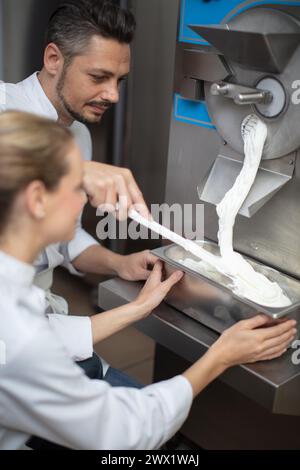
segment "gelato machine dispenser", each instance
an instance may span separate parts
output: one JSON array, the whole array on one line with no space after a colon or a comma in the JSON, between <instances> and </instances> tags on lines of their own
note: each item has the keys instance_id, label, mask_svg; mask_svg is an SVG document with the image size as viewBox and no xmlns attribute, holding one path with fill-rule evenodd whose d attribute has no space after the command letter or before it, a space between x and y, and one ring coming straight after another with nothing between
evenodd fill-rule
<instances>
[{"instance_id":1,"label":"gelato machine dispenser","mask_svg":"<svg viewBox=\"0 0 300 470\"><path fill-rule=\"evenodd\" d=\"M234 249L249 259L253 266L272 280L277 280L291 297L292 307L282 313L298 317L300 301L300 250L299 245L300 223L300 159L300 1L251 1L217 0L209 2L186 0L181 3L181 9L176 64L173 118L171 126L166 197L168 203L195 204L201 201L205 207L204 234L207 250L215 252L217 248L218 221L216 207L233 185L243 166L244 152L241 125L248 115L255 114L267 125L268 135L258 173L252 188L239 212L234 229ZM167 299L170 304L194 319L219 332L241 319L249 317L261 311L275 318L281 317L281 312L251 304L233 296L225 278L202 275L187 268L185 278ZM167 270L180 267L178 260L190 256L173 247L163 247L155 253L166 262Z\"/></svg>"}]
</instances>

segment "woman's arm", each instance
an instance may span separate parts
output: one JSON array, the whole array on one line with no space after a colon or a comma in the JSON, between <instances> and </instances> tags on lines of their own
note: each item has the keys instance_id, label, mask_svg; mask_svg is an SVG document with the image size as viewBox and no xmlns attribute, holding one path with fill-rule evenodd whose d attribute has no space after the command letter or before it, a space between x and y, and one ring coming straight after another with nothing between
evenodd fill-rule
<instances>
[{"instance_id":1,"label":"woman's arm","mask_svg":"<svg viewBox=\"0 0 300 470\"><path fill-rule=\"evenodd\" d=\"M177 272L162 283L162 262L157 262L148 280L135 301L121 307L91 317L93 342L95 344L109 337L132 324L145 318L161 303L171 289L183 276L183 272Z\"/></svg>"},{"instance_id":2,"label":"woman's arm","mask_svg":"<svg viewBox=\"0 0 300 470\"><path fill-rule=\"evenodd\" d=\"M145 309L133 302L118 308L98 314L92 317L91 316L93 343L94 345L107 338L117 333L123 329L140 320L144 317Z\"/></svg>"}]
</instances>

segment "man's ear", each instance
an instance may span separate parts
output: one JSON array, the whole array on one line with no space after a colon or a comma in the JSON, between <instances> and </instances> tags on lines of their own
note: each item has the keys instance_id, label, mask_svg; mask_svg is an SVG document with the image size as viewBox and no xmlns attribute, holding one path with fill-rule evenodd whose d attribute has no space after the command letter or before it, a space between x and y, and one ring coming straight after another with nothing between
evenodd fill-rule
<instances>
[{"instance_id":1,"label":"man's ear","mask_svg":"<svg viewBox=\"0 0 300 470\"><path fill-rule=\"evenodd\" d=\"M64 59L62 54L59 48L53 43L49 43L51 44L48 44L44 52L44 66L48 73L54 77L55 76L59 73L60 73L63 67L64 63Z\"/></svg>"},{"instance_id":2,"label":"man's ear","mask_svg":"<svg viewBox=\"0 0 300 470\"><path fill-rule=\"evenodd\" d=\"M43 220L46 216L47 195L48 193L46 188L44 184L40 181L32 181L28 186L25 191L24 196L24 202L28 211L33 218L37 220Z\"/></svg>"}]
</instances>

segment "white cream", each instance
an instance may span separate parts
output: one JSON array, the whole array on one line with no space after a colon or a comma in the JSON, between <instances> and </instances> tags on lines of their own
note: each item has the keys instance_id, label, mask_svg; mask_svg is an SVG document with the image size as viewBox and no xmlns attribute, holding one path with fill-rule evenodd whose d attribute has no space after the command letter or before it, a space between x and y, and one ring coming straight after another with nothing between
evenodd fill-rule
<instances>
[{"instance_id":1,"label":"white cream","mask_svg":"<svg viewBox=\"0 0 300 470\"><path fill-rule=\"evenodd\" d=\"M245 146L245 158L243 167L234 185L227 193L221 202L217 207L217 211L219 218L219 231L218 235L221 257L212 255L210 260L202 256L203 248L198 247L198 254L195 246L192 250L187 247L188 251L201 258L201 263L188 258L180 261L185 266L202 273L204 265L203 260L210 263L216 270L225 274L232 279L234 292L241 297L246 298L260 305L276 308L281 308L291 305L291 302L277 283L272 282L265 276L255 271L251 265L239 254L233 250L233 231L237 215L249 193L257 175L260 164L267 135L267 126L255 116L248 117L242 129ZM206 270L209 274L208 264Z\"/></svg>"},{"instance_id":2,"label":"white cream","mask_svg":"<svg viewBox=\"0 0 300 470\"><path fill-rule=\"evenodd\" d=\"M267 277L255 271L251 265L239 254L233 250L233 231L236 218L239 211L248 195L255 180L260 164L265 143L267 136L267 126L255 116L247 118L247 123L243 128L243 135L245 143L245 158L243 167L233 187L231 188L217 207L217 211L219 218L219 231L218 235L221 257L213 256L211 260L206 259L201 256L202 248L198 247L198 256L215 267L215 269L227 275L232 279L234 292L241 297L247 298L255 303L266 306L276 308L281 308L291 305L291 303L278 284L270 281ZM188 267L193 267L195 271L203 272L203 261L200 263L187 259L181 263ZM195 248L192 254L197 254Z\"/></svg>"},{"instance_id":3,"label":"white cream","mask_svg":"<svg viewBox=\"0 0 300 470\"><path fill-rule=\"evenodd\" d=\"M242 206L249 193L254 182L260 165L264 147L267 136L267 126L255 116L249 119L243 130L245 157L243 168L231 190L225 196L217 208L217 212L219 217L219 232L218 236L221 256L225 265L225 272L233 278L235 292L239 295L247 298L261 305L272 307L285 307L292 304L278 284L271 281L261 274L256 272L250 264L239 254L233 251L233 230L237 214Z\"/></svg>"}]
</instances>

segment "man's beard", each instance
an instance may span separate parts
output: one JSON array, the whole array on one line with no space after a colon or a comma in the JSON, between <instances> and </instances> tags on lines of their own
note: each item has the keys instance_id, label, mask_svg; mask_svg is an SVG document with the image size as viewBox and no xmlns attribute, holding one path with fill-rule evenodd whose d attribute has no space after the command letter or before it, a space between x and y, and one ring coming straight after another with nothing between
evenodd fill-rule
<instances>
[{"instance_id":1,"label":"man's beard","mask_svg":"<svg viewBox=\"0 0 300 470\"><path fill-rule=\"evenodd\" d=\"M63 90L64 88L67 68L64 69L60 78L57 85L57 94L61 105L64 111L74 120L79 122L83 124L93 124L100 121L102 116L96 121L95 120L86 118L84 115L74 110L70 104L67 101L64 96ZM102 101L104 102L91 102L87 104L94 105L92 104L99 106L104 107L108 110L112 105L112 103Z\"/></svg>"}]
</instances>

